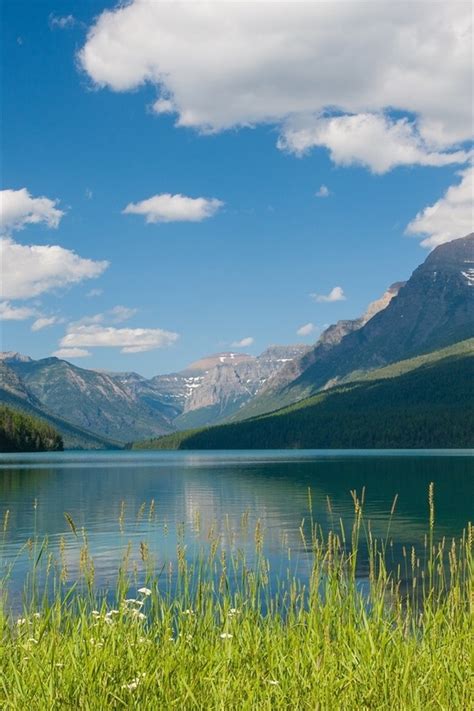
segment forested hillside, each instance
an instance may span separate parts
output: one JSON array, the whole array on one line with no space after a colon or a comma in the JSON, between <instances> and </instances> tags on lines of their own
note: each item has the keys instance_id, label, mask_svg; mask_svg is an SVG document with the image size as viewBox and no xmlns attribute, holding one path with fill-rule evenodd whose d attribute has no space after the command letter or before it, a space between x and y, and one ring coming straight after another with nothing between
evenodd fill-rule
<instances>
[{"instance_id":1,"label":"forested hillside","mask_svg":"<svg viewBox=\"0 0 474 711\"><path fill-rule=\"evenodd\" d=\"M237 423L178 433L135 445L141 448L184 449L336 448L461 448L474 446L474 359L472 351L437 360L434 354L426 357L423 363L412 369L407 364L392 368L393 376L381 371L378 380L373 373L372 380L348 383L325 391L290 406L271 413Z\"/></svg>"},{"instance_id":2,"label":"forested hillside","mask_svg":"<svg viewBox=\"0 0 474 711\"><path fill-rule=\"evenodd\" d=\"M24 452L63 451L63 441L60 434L46 422L5 406L0 405L0 452Z\"/></svg>"}]
</instances>

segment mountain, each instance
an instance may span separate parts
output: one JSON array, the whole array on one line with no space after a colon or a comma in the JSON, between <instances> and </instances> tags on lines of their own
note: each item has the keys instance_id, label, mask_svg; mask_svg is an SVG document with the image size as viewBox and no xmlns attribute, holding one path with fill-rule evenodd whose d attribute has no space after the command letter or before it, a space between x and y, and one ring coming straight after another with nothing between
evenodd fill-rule
<instances>
[{"instance_id":1,"label":"mountain","mask_svg":"<svg viewBox=\"0 0 474 711\"><path fill-rule=\"evenodd\" d=\"M119 443L103 437L79 427L68 421L55 415L47 410L36 397L29 392L19 377L0 359L0 403L33 417L45 421L61 434L65 449L116 449L120 447Z\"/></svg>"},{"instance_id":2,"label":"mountain","mask_svg":"<svg viewBox=\"0 0 474 711\"><path fill-rule=\"evenodd\" d=\"M184 370L177 373L156 376L150 379L146 379L134 373L109 373L110 377L134 393L141 402L167 416L174 430L216 423L235 413L255 396L274 375L283 367L304 354L309 348L304 345L292 345L290 346L271 346L259 356L230 352L219 353L207 356L187 366Z\"/></svg>"},{"instance_id":3,"label":"mountain","mask_svg":"<svg viewBox=\"0 0 474 711\"><path fill-rule=\"evenodd\" d=\"M63 442L59 433L45 421L25 414L20 411L12 409L4 405L0 405L0 452L24 452L57 451L63 451Z\"/></svg>"},{"instance_id":4,"label":"mountain","mask_svg":"<svg viewBox=\"0 0 474 711\"><path fill-rule=\"evenodd\" d=\"M60 359L52 357L36 361L14 354L3 355L2 362L17 378L16 391L21 388L35 405L85 430L89 430L99 436L125 443L138 437L159 435L173 430L167 419L152 408L145 405L129 390L105 373L80 368Z\"/></svg>"},{"instance_id":5,"label":"mountain","mask_svg":"<svg viewBox=\"0 0 474 711\"><path fill-rule=\"evenodd\" d=\"M382 301L388 301L384 308L378 308L375 302L361 321L343 322L328 329L310 351L292 365L291 370L282 371L266 388L262 393L238 413L239 419L255 416L295 402L337 382L358 371L365 371L446 346L474 335L474 234L438 246L416 270L405 284L393 285Z\"/></svg>"},{"instance_id":6,"label":"mountain","mask_svg":"<svg viewBox=\"0 0 474 711\"><path fill-rule=\"evenodd\" d=\"M162 435L181 427L214 423L234 412L256 394L267 379L286 363L304 352L305 346L273 346L258 357L233 353L221 353L206 357L190 365L182 372L156 376L148 379L134 372L110 373L84 369L54 357L35 360L21 354L10 352L0 354L0 401L35 416L43 417L60 431L68 448L121 446L133 440Z\"/></svg>"},{"instance_id":7,"label":"mountain","mask_svg":"<svg viewBox=\"0 0 474 711\"><path fill-rule=\"evenodd\" d=\"M220 425L208 428L175 433L155 440L135 444L135 448L166 449L244 449L291 448L471 448L474 444L474 339L470 339L450 347L390 365L360 376L360 380L333 387L285 408L240 422Z\"/></svg>"}]
</instances>

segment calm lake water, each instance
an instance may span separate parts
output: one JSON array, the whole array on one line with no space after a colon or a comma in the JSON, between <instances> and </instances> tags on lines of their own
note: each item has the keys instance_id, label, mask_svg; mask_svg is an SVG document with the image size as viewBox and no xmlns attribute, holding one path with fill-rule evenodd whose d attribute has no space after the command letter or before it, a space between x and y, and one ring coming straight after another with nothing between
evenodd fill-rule
<instances>
[{"instance_id":1,"label":"calm lake water","mask_svg":"<svg viewBox=\"0 0 474 711\"><path fill-rule=\"evenodd\" d=\"M289 569L305 578L308 558L301 543L300 526L303 519L308 520L308 488L312 489L313 517L324 531L344 525L349 532L353 518L353 502L349 491L365 489L365 518L370 519L374 535L385 537L393 497L398 493L398 502L390 531L394 560L399 558L402 546L422 546L428 520L427 492L430 481L435 483L436 537L459 537L468 520L474 520L474 459L470 451L389 452L385 451L279 451L199 452L76 452L27 455L0 455L0 521L9 510L9 525L3 543L0 532L0 567L15 561L10 583L14 597L20 595L31 561L27 551L17 554L28 538L48 536L51 548L57 551L63 536L71 578L78 570L80 544L71 532L63 513L68 512L78 529L86 527L98 585L111 586L126 547L130 542L132 558L140 565L140 542L146 542L159 565L175 558L178 528L184 523L190 542L188 556L205 543L211 526L252 555L253 536L242 536L241 515L248 511L250 531L259 519L265 534L264 552L270 561L274 577ZM365 578L368 564L363 554L359 560L359 578ZM196 524L198 514L201 522L199 533Z\"/></svg>"}]
</instances>

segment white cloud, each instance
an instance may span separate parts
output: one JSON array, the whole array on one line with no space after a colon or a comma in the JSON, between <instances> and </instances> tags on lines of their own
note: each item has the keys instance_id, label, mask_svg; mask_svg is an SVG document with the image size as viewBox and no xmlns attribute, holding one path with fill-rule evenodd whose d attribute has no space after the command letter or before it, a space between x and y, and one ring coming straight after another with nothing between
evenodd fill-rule
<instances>
[{"instance_id":1,"label":"white cloud","mask_svg":"<svg viewBox=\"0 0 474 711\"><path fill-rule=\"evenodd\" d=\"M327 295L323 295L315 293L310 294L312 299L317 302L334 302L347 300L343 290L340 286L335 286Z\"/></svg>"},{"instance_id":2,"label":"white cloud","mask_svg":"<svg viewBox=\"0 0 474 711\"><path fill-rule=\"evenodd\" d=\"M51 326L61 322L61 319L55 316L50 317L41 317L34 321L30 329L35 332Z\"/></svg>"},{"instance_id":3,"label":"white cloud","mask_svg":"<svg viewBox=\"0 0 474 711\"><path fill-rule=\"evenodd\" d=\"M25 320L34 317L36 313L35 309L28 307L18 307L11 304L7 301L2 301L0 304L0 320Z\"/></svg>"},{"instance_id":4,"label":"white cloud","mask_svg":"<svg viewBox=\"0 0 474 711\"><path fill-rule=\"evenodd\" d=\"M133 317L137 313L138 309L118 305L107 311L88 316L85 316L76 321L70 323L70 328L86 325L99 324L108 321L113 324L121 323Z\"/></svg>"},{"instance_id":5,"label":"white cloud","mask_svg":"<svg viewBox=\"0 0 474 711\"><path fill-rule=\"evenodd\" d=\"M51 29L62 29L60 30L68 29L73 27L77 24L77 20L70 14L66 16L57 16L52 13L49 17L49 24Z\"/></svg>"},{"instance_id":6,"label":"white cloud","mask_svg":"<svg viewBox=\"0 0 474 711\"><path fill-rule=\"evenodd\" d=\"M158 195L137 203L130 203L123 211L124 214L135 214L144 215L147 223L186 221L199 222L214 215L224 203L217 199L213 198L210 199L201 197L197 198L193 198L178 194L172 195L167 193Z\"/></svg>"},{"instance_id":7,"label":"white cloud","mask_svg":"<svg viewBox=\"0 0 474 711\"><path fill-rule=\"evenodd\" d=\"M240 340L232 342L230 346L237 348L243 348L251 346L254 342L254 338L252 337L245 337Z\"/></svg>"},{"instance_id":8,"label":"white cloud","mask_svg":"<svg viewBox=\"0 0 474 711\"><path fill-rule=\"evenodd\" d=\"M53 352L52 355L56 357L65 359L72 358L79 358L91 356L90 352L84 349L78 348L62 348Z\"/></svg>"},{"instance_id":9,"label":"white cloud","mask_svg":"<svg viewBox=\"0 0 474 711\"><path fill-rule=\"evenodd\" d=\"M13 190L9 189L0 191L0 232L5 233L23 228L26 224L33 224L43 222L50 228L56 228L65 213L56 207L58 201L43 197L34 198L29 194L28 189L24 188L19 190Z\"/></svg>"},{"instance_id":10,"label":"white cloud","mask_svg":"<svg viewBox=\"0 0 474 711\"><path fill-rule=\"evenodd\" d=\"M159 329L137 328L133 329L127 328L118 328L96 324L86 325L71 324L65 336L61 339L60 344L61 348L82 347L119 347L122 353L144 352L172 345L179 338L179 334Z\"/></svg>"},{"instance_id":11,"label":"white cloud","mask_svg":"<svg viewBox=\"0 0 474 711\"><path fill-rule=\"evenodd\" d=\"M265 122L281 125L286 146L302 145L302 137L294 133L308 116L318 135L310 137L310 145L327 145L336 161L361 163L381 172L410 160L427 165L438 165L463 159L461 154L444 158L440 152L470 139L472 133L471 80L471 5L466 2L435 3L357 2L252 2L172 3L149 0L135 0L103 12L90 29L86 42L79 54L79 61L97 86L128 92L149 83L157 88L156 113L176 112L178 125L213 131ZM368 148L360 122L369 122L385 140L375 148L384 157L378 157ZM333 110L345 115L346 123L321 123L323 114ZM392 109L415 124L387 120L379 115Z\"/></svg>"},{"instance_id":12,"label":"white cloud","mask_svg":"<svg viewBox=\"0 0 474 711\"><path fill-rule=\"evenodd\" d=\"M74 252L56 245L20 245L8 237L2 237L0 241L0 262L2 266L2 275L1 296L5 299L25 299L37 296L45 292L96 277L103 273L109 262L81 258Z\"/></svg>"},{"instance_id":13,"label":"white cloud","mask_svg":"<svg viewBox=\"0 0 474 711\"><path fill-rule=\"evenodd\" d=\"M297 329L296 333L300 336L309 336L317 330L317 327L311 322L304 325Z\"/></svg>"},{"instance_id":14,"label":"white cloud","mask_svg":"<svg viewBox=\"0 0 474 711\"><path fill-rule=\"evenodd\" d=\"M450 186L443 196L437 202L421 211L407 227L406 232L409 234L425 236L421 243L425 247L431 248L448 241L465 236L473 231L474 221L473 207L474 185L474 168L471 167L459 173L461 180L458 184Z\"/></svg>"},{"instance_id":15,"label":"white cloud","mask_svg":"<svg viewBox=\"0 0 474 711\"><path fill-rule=\"evenodd\" d=\"M328 197L331 194L329 190L326 185L322 184L318 190L315 194L315 197L322 198Z\"/></svg>"},{"instance_id":16,"label":"white cloud","mask_svg":"<svg viewBox=\"0 0 474 711\"><path fill-rule=\"evenodd\" d=\"M90 298L94 298L99 296L103 294L103 289L97 288L95 288L90 290L86 293L86 297Z\"/></svg>"},{"instance_id":17,"label":"white cloud","mask_svg":"<svg viewBox=\"0 0 474 711\"><path fill-rule=\"evenodd\" d=\"M409 165L440 166L465 163L470 157L467 151L441 152L430 149L420 135L414 123L405 118L393 120L384 115L363 113L350 116L346 115L327 118L314 117L287 124L279 141L279 148L301 155L314 147L321 146L327 148L334 163L340 165L358 164L368 168L376 174L382 174L398 166Z\"/></svg>"}]
</instances>

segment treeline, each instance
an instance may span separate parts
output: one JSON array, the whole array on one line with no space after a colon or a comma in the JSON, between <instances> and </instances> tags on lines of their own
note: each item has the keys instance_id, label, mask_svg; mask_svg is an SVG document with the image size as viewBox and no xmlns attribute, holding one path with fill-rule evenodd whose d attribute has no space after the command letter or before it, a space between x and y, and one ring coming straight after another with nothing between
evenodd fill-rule
<instances>
[{"instance_id":1,"label":"treeline","mask_svg":"<svg viewBox=\"0 0 474 711\"><path fill-rule=\"evenodd\" d=\"M140 448L175 449L246 449L291 448L467 448L474 446L474 358L469 355L440 360L392 378L347 384L321 393L293 405L271 413L240 422L203 429L181 432L134 445Z\"/></svg>"},{"instance_id":2,"label":"treeline","mask_svg":"<svg viewBox=\"0 0 474 711\"><path fill-rule=\"evenodd\" d=\"M24 452L57 451L63 451L63 441L61 435L47 423L41 420L0 404L0 452Z\"/></svg>"}]
</instances>

